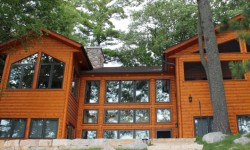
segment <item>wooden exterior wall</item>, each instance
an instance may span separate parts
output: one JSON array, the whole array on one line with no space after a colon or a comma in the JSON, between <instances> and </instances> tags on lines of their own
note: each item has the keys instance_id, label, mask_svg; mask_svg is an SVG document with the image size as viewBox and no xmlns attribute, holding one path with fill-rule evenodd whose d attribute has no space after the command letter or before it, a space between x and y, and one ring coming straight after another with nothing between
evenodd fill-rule
<instances>
[{"instance_id":1,"label":"wooden exterior wall","mask_svg":"<svg viewBox=\"0 0 250 150\"><path fill-rule=\"evenodd\" d=\"M81 75L81 81L80 94L78 116L77 127L77 131L76 138L82 138L82 130L97 130L97 138L103 138L103 130L140 130L144 129L150 131L150 138L156 138L156 130L165 129L172 129L172 137L178 137L178 130L175 125L177 121L176 100L176 89L174 76L171 76L164 73L153 73L129 74L123 73L125 74L85 74ZM123 104L125 103L108 104L104 102L105 98L106 84L106 80L149 80L150 90L149 96L150 96L150 103L129 103ZM150 109L150 122L143 124L104 124L104 109L135 109L137 108ZM170 79L170 102L166 103L156 103L155 86L155 79ZM97 104L84 104L85 90L86 80L99 80L100 84L99 103ZM98 124L82 124L83 116L83 109L98 109ZM170 108L172 114L170 123L156 123L156 108Z\"/></svg>"},{"instance_id":2,"label":"wooden exterior wall","mask_svg":"<svg viewBox=\"0 0 250 150\"><path fill-rule=\"evenodd\" d=\"M20 46L15 47L12 53L9 52L7 57L3 75L1 88L3 89L2 94L3 94L0 98L0 118L27 118L26 130L25 134L25 138L28 138L31 118L58 118L58 132L57 138L66 138L66 121L72 122L72 123L76 122L76 117L77 113L72 110L77 109L77 105L74 101L70 94L71 83L73 66L73 52L76 52L77 50L69 46L64 43L53 38L49 36L44 36L38 40L32 40L30 44L33 44L26 51ZM64 77L63 81L63 85L62 89L37 89L36 87L38 72L39 64L36 65L32 89L6 89L6 85L10 71L11 64L24 58L32 54L41 52L45 53L65 63Z\"/></svg>"},{"instance_id":3,"label":"wooden exterior wall","mask_svg":"<svg viewBox=\"0 0 250 150\"><path fill-rule=\"evenodd\" d=\"M200 57L198 53L193 53L198 50L198 43L191 46L170 57L175 58L176 64L176 73L178 105L180 111L179 116L180 126L179 130L180 134L180 137L195 137L194 120L195 116L199 117L200 115L205 116L213 116L210 100L208 85L207 80L199 80L185 81L184 66L184 62L195 62L200 61ZM250 115L250 101L249 99L250 95L248 90L250 87L250 79L248 74L246 74L245 79L239 80L224 80L225 91L228 110L229 120L232 133L238 133L237 120L237 115ZM221 61L242 60L246 60L250 59L250 53L247 53L245 41L241 40L240 41L241 52L225 53L220 53L220 57ZM217 43L223 43L230 40L237 38L237 34L230 32L225 32L227 33L218 34L217 39ZM188 98L191 94L193 100L190 104ZM199 108L199 101L201 105L201 111Z\"/></svg>"}]
</instances>

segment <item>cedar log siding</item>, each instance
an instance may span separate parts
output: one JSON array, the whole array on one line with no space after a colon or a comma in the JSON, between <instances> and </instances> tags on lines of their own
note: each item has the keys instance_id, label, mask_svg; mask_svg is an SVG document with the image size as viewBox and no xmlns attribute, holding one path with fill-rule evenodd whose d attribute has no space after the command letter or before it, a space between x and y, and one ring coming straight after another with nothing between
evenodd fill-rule
<instances>
[{"instance_id":1,"label":"cedar log siding","mask_svg":"<svg viewBox=\"0 0 250 150\"><path fill-rule=\"evenodd\" d=\"M198 43L197 43L183 49L175 54L168 57L175 58L176 62L176 73L177 87L179 110L180 110L179 117L180 126L179 130L180 134L180 137L186 138L195 137L194 121L194 117L205 116L213 116L207 80L185 80L184 65L185 62L200 62L200 57L199 53L195 53L198 49ZM235 80L234 79L224 80L225 92L228 111L230 127L233 134L238 133L237 119L237 115L250 115L250 102L249 97L250 95L248 90L250 87L250 81L249 74L245 74L245 79ZM245 41L239 40L241 52L234 52L220 53L220 57L221 61L242 60L250 60L250 53L247 53ZM225 33L217 34L217 40L218 44L223 43L229 41L233 39L237 39L237 34L232 32L227 32ZM189 95L193 96L192 97L192 102L189 102ZM199 108L199 100L201 105L201 111Z\"/></svg>"},{"instance_id":2,"label":"cedar log siding","mask_svg":"<svg viewBox=\"0 0 250 150\"><path fill-rule=\"evenodd\" d=\"M124 73L122 74L81 74L81 82L79 104L78 116L77 127L77 131L76 138L82 138L82 130L97 130L97 138L103 138L103 131L106 130L149 130L150 138L156 138L156 130L167 129L172 129L172 137L178 137L178 130L175 125L177 121L176 102L176 89L174 76L163 73L153 73L131 74ZM146 103L121 103L109 104L105 103L106 81L108 80L149 80L149 85L150 89L149 92L149 98L150 102ZM108 124L104 123L104 109L139 109L141 108L146 109L150 109L150 122L146 123L132 124L134 123L126 124ZM95 104L84 104L85 92L85 86L87 80L100 80L99 103ZM158 79L170 79L170 102L156 103L155 82ZM82 124L83 116L83 109L94 109L98 110L98 124ZM156 108L171 108L171 123L156 123Z\"/></svg>"},{"instance_id":3,"label":"cedar log siding","mask_svg":"<svg viewBox=\"0 0 250 150\"><path fill-rule=\"evenodd\" d=\"M66 124L65 120L69 120L71 122L77 122L72 116L76 117L76 113L72 111L72 107L77 108L76 104L72 104L72 101L69 95L70 91L71 83L73 52L76 52L77 50L67 45L61 41L59 41L49 36L43 36L37 40L35 39L29 42L32 45L27 50L23 49L20 45L15 46L14 51L8 53L7 60L5 66L2 82L3 94L0 98L0 118L27 118L26 129L24 138L28 138L29 135L30 121L33 118L58 118L58 127L57 138L66 138ZM63 82L62 89L37 89L36 87L39 68L39 63L36 64L34 76L32 89L6 89L6 85L9 76L11 64L24 58L35 53L45 53L65 63ZM68 109L68 104L69 106L70 109ZM37 61L41 58L39 57Z\"/></svg>"}]
</instances>

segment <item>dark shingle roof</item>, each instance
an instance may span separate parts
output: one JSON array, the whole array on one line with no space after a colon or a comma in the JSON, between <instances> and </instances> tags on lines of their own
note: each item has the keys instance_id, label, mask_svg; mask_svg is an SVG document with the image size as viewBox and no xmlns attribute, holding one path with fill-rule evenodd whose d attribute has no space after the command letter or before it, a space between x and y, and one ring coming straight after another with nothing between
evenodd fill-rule
<instances>
[{"instance_id":1,"label":"dark shingle roof","mask_svg":"<svg viewBox=\"0 0 250 150\"><path fill-rule=\"evenodd\" d=\"M138 67L105 67L97 69L86 71L82 71L81 73L109 73L157 73L162 72L162 67L157 66L151 67L142 66Z\"/></svg>"}]
</instances>

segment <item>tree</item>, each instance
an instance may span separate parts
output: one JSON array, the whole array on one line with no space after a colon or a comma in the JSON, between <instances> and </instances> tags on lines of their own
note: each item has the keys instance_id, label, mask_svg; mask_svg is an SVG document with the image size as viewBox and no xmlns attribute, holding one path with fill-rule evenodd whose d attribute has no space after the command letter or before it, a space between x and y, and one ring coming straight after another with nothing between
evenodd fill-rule
<instances>
[{"instance_id":1,"label":"tree","mask_svg":"<svg viewBox=\"0 0 250 150\"><path fill-rule=\"evenodd\" d=\"M114 17L117 18L122 18L126 17L124 13L124 11L122 7L115 3L113 3L113 0L83 0L79 0L75 2L76 6L81 12L82 19L79 26L78 27L82 35L82 37L88 38L88 43L93 44L99 45L103 43L108 41L112 41L113 38L119 38L120 31L115 30L113 23L109 20Z\"/></svg>"},{"instance_id":2,"label":"tree","mask_svg":"<svg viewBox=\"0 0 250 150\"><path fill-rule=\"evenodd\" d=\"M220 131L225 134L231 134L228 117L227 107L224 88L223 78L220 61L219 56L218 48L216 40L216 37L212 20L212 16L210 8L210 5L208 0L197 0L198 6L198 15L199 19L198 24L199 48L201 60L201 62L206 72L207 77L209 85L211 104L212 104L213 116L213 121L212 130L215 131ZM204 46L206 49L206 59L203 48ZM204 44L203 46L202 35L204 36Z\"/></svg>"}]
</instances>

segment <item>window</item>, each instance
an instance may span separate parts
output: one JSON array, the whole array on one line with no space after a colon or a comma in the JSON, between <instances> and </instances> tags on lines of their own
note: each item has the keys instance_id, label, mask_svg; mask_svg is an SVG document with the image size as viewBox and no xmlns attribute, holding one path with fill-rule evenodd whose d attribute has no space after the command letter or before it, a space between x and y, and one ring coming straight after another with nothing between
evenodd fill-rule
<instances>
[{"instance_id":1,"label":"window","mask_svg":"<svg viewBox=\"0 0 250 150\"><path fill-rule=\"evenodd\" d=\"M156 113L157 117L156 116L157 120L157 123L167 123L171 122L171 112L169 108L159 108L161 109L156 109Z\"/></svg>"},{"instance_id":2,"label":"window","mask_svg":"<svg viewBox=\"0 0 250 150\"><path fill-rule=\"evenodd\" d=\"M250 132L250 115L246 116L239 116L237 117L238 125L238 130L240 134L244 134L245 133Z\"/></svg>"},{"instance_id":3,"label":"window","mask_svg":"<svg viewBox=\"0 0 250 150\"><path fill-rule=\"evenodd\" d=\"M85 103L98 103L99 97L100 82L98 81L86 81L86 86L85 99Z\"/></svg>"},{"instance_id":4,"label":"window","mask_svg":"<svg viewBox=\"0 0 250 150\"><path fill-rule=\"evenodd\" d=\"M38 54L34 54L21 60L12 64L10 70L10 71L7 88L10 89L25 89L32 88L34 74L36 62L37 60Z\"/></svg>"},{"instance_id":5,"label":"window","mask_svg":"<svg viewBox=\"0 0 250 150\"><path fill-rule=\"evenodd\" d=\"M79 83L79 76L77 72L76 71L75 69L74 71L73 78L72 82L71 93L76 99L78 97L78 93Z\"/></svg>"},{"instance_id":6,"label":"window","mask_svg":"<svg viewBox=\"0 0 250 150\"><path fill-rule=\"evenodd\" d=\"M98 123L98 110L84 110L84 112L83 123L90 124L94 124Z\"/></svg>"},{"instance_id":7,"label":"window","mask_svg":"<svg viewBox=\"0 0 250 150\"><path fill-rule=\"evenodd\" d=\"M105 110L104 122L107 123L140 123L149 123L150 113L149 109L126 109L122 110Z\"/></svg>"},{"instance_id":8,"label":"window","mask_svg":"<svg viewBox=\"0 0 250 150\"><path fill-rule=\"evenodd\" d=\"M145 102L149 102L149 81L145 80L139 80L137 81L106 81L106 102L109 103L126 103L141 102L141 103Z\"/></svg>"},{"instance_id":9,"label":"window","mask_svg":"<svg viewBox=\"0 0 250 150\"><path fill-rule=\"evenodd\" d=\"M104 130L103 134L103 138L108 139L145 139L145 138L149 139L150 135L149 137L149 130Z\"/></svg>"},{"instance_id":10,"label":"window","mask_svg":"<svg viewBox=\"0 0 250 150\"><path fill-rule=\"evenodd\" d=\"M25 129L26 125L26 119L0 119L0 138L24 138Z\"/></svg>"},{"instance_id":11,"label":"window","mask_svg":"<svg viewBox=\"0 0 250 150\"><path fill-rule=\"evenodd\" d=\"M71 124L69 123L67 126L67 139L71 139L75 138L75 127Z\"/></svg>"},{"instance_id":12,"label":"window","mask_svg":"<svg viewBox=\"0 0 250 150\"><path fill-rule=\"evenodd\" d=\"M198 136L202 137L204 135L212 131L212 125L213 117L209 116L203 116L201 117L194 117L195 127L195 135Z\"/></svg>"},{"instance_id":13,"label":"window","mask_svg":"<svg viewBox=\"0 0 250 150\"><path fill-rule=\"evenodd\" d=\"M170 80L156 80L156 102L170 102Z\"/></svg>"},{"instance_id":14,"label":"window","mask_svg":"<svg viewBox=\"0 0 250 150\"><path fill-rule=\"evenodd\" d=\"M2 77L5 64L6 59L6 55L5 54L1 54L0 57L0 82L2 78Z\"/></svg>"},{"instance_id":15,"label":"window","mask_svg":"<svg viewBox=\"0 0 250 150\"><path fill-rule=\"evenodd\" d=\"M233 39L235 40L228 41L224 43L218 44L218 49L220 53L225 53L236 52L240 52L240 48L239 41L237 39Z\"/></svg>"},{"instance_id":16,"label":"window","mask_svg":"<svg viewBox=\"0 0 250 150\"><path fill-rule=\"evenodd\" d=\"M95 130L83 130L82 133L82 139L96 139L97 137L97 131Z\"/></svg>"},{"instance_id":17,"label":"window","mask_svg":"<svg viewBox=\"0 0 250 150\"><path fill-rule=\"evenodd\" d=\"M63 79L64 73L64 63L46 54L42 53L40 65L39 74L39 78L37 86L37 88L62 88Z\"/></svg>"},{"instance_id":18,"label":"window","mask_svg":"<svg viewBox=\"0 0 250 150\"><path fill-rule=\"evenodd\" d=\"M30 133L29 138L49 138L47 139L52 138L50 139L54 138L57 138L58 123L58 119L31 119Z\"/></svg>"}]
</instances>

